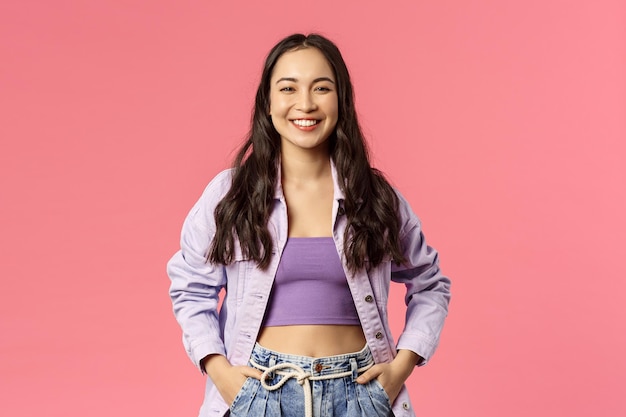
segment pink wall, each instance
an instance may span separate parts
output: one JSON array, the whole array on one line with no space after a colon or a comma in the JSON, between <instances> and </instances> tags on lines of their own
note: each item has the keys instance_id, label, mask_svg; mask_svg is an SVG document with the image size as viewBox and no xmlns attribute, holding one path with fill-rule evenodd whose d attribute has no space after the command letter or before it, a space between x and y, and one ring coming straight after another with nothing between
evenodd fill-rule
<instances>
[{"instance_id":1,"label":"pink wall","mask_svg":"<svg viewBox=\"0 0 626 417\"><path fill-rule=\"evenodd\" d=\"M439 352L427 367L416 370L409 383L420 416L625 416L626 342L626 270L624 259L626 192L626 6L623 1L397 1L374 7L361 2L200 2L167 0L23 1L0 3L0 246L3 272L0 311L0 416L194 416L201 401L203 379L186 359L168 299L165 262L176 249L182 219L209 179L228 164L233 149L247 130L253 95L264 54L278 38L295 31L320 31L338 42L353 73L359 111L379 166L407 196L423 219L429 240L442 252L442 266L454 280L451 312ZM393 309L397 331L401 325L398 288Z\"/></svg>"}]
</instances>

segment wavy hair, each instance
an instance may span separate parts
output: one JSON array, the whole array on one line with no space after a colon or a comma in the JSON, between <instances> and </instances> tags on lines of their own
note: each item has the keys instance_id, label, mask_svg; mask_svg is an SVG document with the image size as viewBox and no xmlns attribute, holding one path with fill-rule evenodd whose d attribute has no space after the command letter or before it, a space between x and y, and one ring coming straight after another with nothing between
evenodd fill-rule
<instances>
[{"instance_id":1,"label":"wavy hair","mask_svg":"<svg viewBox=\"0 0 626 417\"><path fill-rule=\"evenodd\" d=\"M344 251L348 267L352 271L377 265L390 256L393 261L400 263L405 261L399 243L398 197L382 173L370 165L368 150L356 114L353 89L348 70L339 50L333 42L318 34L295 34L285 38L273 47L266 59L256 95L250 133L235 157L232 185L215 210L216 232L208 254L208 260L215 263L228 264L233 262L237 238L243 257L256 261L259 268L266 269L271 261L273 240L268 229L268 221L273 207L281 140L268 114L270 103L270 80L277 61L284 53L306 48L317 48L325 57L334 71L338 100L338 121L335 129L328 139L330 155L337 169L338 181L345 196L344 206L347 223L344 239Z\"/></svg>"}]
</instances>

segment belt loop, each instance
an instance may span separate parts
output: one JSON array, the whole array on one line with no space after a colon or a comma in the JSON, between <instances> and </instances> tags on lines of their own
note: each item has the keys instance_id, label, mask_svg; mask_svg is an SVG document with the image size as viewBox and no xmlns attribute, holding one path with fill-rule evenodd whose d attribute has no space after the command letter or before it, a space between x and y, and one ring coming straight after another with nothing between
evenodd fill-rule
<instances>
[{"instance_id":1,"label":"belt loop","mask_svg":"<svg viewBox=\"0 0 626 417\"><path fill-rule=\"evenodd\" d=\"M271 368L275 366L277 358L276 355L270 355L269 361L268 364L268 368ZM275 375L274 376L274 372L269 372L267 375L267 379L273 379Z\"/></svg>"},{"instance_id":2,"label":"belt loop","mask_svg":"<svg viewBox=\"0 0 626 417\"><path fill-rule=\"evenodd\" d=\"M352 375L352 382L353 382L357 379L358 375L358 367L357 362L355 358L350 358L350 362Z\"/></svg>"}]
</instances>

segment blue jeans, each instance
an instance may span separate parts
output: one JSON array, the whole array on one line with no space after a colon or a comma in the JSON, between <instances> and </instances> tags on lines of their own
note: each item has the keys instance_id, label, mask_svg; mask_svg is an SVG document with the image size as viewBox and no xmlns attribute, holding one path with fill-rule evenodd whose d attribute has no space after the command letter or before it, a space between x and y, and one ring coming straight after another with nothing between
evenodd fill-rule
<instances>
[{"instance_id":1,"label":"blue jeans","mask_svg":"<svg viewBox=\"0 0 626 417\"><path fill-rule=\"evenodd\" d=\"M355 382L356 377L374 364L370 350L367 346L359 352L320 358L305 357L274 352L256 344L250 359L250 365L264 371L266 376L264 383L253 378L248 378L234 400L230 408L230 417L264 416L273 417L305 417L308 413L306 409L308 404L313 417L393 417L388 396L378 381L374 380L364 386Z\"/></svg>"}]
</instances>

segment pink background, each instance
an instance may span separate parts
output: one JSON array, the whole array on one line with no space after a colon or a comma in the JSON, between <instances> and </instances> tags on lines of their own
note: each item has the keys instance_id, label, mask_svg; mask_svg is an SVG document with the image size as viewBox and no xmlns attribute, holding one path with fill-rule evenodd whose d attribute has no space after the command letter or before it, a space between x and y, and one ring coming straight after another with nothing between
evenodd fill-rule
<instances>
[{"instance_id":1,"label":"pink background","mask_svg":"<svg viewBox=\"0 0 626 417\"><path fill-rule=\"evenodd\" d=\"M453 302L439 351L428 366L416 370L408 383L420 416L626 416L626 271L624 251L626 196L626 4L622 1L491 0L352 2L321 0L314 2L211 2L162 0L52 1L1 1L0 7L0 250L2 254L0 305L0 416L195 416L201 401L204 381L186 358L169 301L165 263L177 248L181 221L210 178L229 164L233 150L247 131L253 97L263 59L270 46L290 32L320 31L339 43L353 75L359 112L374 154L374 161L406 195L423 221L429 241L440 250L443 268L453 279ZM401 330L401 289L397 287L391 309L396 331Z\"/></svg>"}]
</instances>

